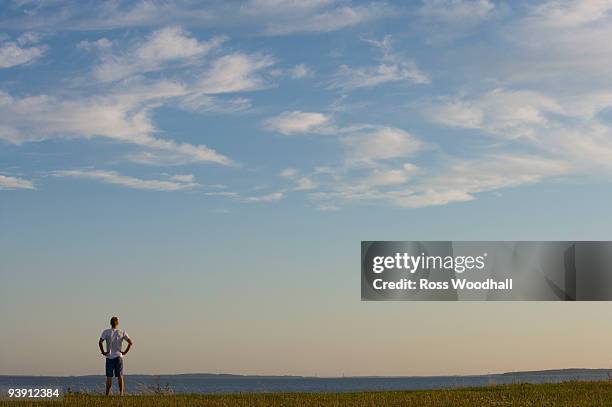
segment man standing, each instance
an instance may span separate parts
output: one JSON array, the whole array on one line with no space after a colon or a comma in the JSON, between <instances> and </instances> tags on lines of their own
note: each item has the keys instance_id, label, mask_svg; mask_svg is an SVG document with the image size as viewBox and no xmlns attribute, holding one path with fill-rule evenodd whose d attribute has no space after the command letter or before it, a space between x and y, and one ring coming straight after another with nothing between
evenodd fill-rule
<instances>
[{"instance_id":1,"label":"man standing","mask_svg":"<svg viewBox=\"0 0 612 407\"><path fill-rule=\"evenodd\" d=\"M114 315L110 321L111 329L106 329L101 333L99 341L99 347L101 352L106 358L106 395L109 395L112 385L112 376L117 377L120 395L123 395L124 391L123 364L123 356L127 354L132 347L133 343L125 331L118 329L119 319ZM121 351L123 341L127 341L128 345L125 351ZM106 340L106 351L104 350L103 343Z\"/></svg>"}]
</instances>

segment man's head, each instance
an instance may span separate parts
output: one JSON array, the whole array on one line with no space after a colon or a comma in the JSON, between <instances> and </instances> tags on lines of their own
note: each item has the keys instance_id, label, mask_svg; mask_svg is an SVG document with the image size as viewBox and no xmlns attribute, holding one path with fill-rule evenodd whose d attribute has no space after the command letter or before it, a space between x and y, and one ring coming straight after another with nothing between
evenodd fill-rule
<instances>
[{"instance_id":1,"label":"man's head","mask_svg":"<svg viewBox=\"0 0 612 407\"><path fill-rule=\"evenodd\" d=\"M119 320L118 317L114 316L110 319L110 324L112 328L116 328L119 324Z\"/></svg>"}]
</instances>

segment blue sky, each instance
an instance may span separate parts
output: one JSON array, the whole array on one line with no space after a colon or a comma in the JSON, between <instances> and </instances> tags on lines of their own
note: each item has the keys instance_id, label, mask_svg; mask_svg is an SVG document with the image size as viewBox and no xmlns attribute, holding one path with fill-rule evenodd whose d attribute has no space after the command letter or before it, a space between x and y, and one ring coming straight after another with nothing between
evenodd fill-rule
<instances>
[{"instance_id":1,"label":"blue sky","mask_svg":"<svg viewBox=\"0 0 612 407\"><path fill-rule=\"evenodd\" d=\"M2 10L2 148L5 158L0 181L3 189L48 189L60 182L79 189L90 182L140 190L209 196L222 210L230 204L274 204L292 198L315 210L340 210L351 205L414 208L477 200L480 196L530 184L586 180L610 165L607 53L596 45L607 37L608 2L583 4L549 2L541 4L447 1L404 4L332 1L296 1L209 2L205 7L191 2L95 2L88 8L69 2L9 2Z\"/></svg>"},{"instance_id":2,"label":"blue sky","mask_svg":"<svg viewBox=\"0 0 612 407\"><path fill-rule=\"evenodd\" d=\"M350 327L395 320L404 305L393 305L381 317L359 302L359 240L477 239L610 239L610 173L612 169L612 46L612 4L608 1L499 2L490 0L432 0L409 2L318 0L176 1L10 1L0 5L0 250L4 262L1 309L15 311L0 316L17 330L0 343L6 373L95 373L94 360L75 367L59 356L73 350L87 360L87 346L72 350L64 339L74 334L86 341L113 312L128 317L138 337L156 333L156 321L191 334L195 353L197 338L220 344L225 360L212 351L199 361L187 353L168 369L149 358L134 356L139 372L223 371L238 373L312 373L316 362L321 374L398 374L474 373L525 367L506 354L474 366L466 357L450 367L424 359L412 367L393 365L393 351L402 347L398 339L377 339L390 353L361 366L341 367L363 349L338 349L338 359L320 359L318 350L304 343L306 359L291 364L271 363L235 352L245 348L237 333L255 346L272 343L288 352L286 339L266 343L265 333L278 325L307 332L331 331L329 340L338 345L356 334ZM61 350L55 355L38 354L41 330L51 330L57 314L86 329L79 333L51 333ZM488 335L505 335L508 325L522 332L534 327L522 319L523 307L492 327ZM551 330L576 322L582 312L568 312L548 322ZM557 359L533 359L533 368L568 367L562 351ZM490 317L499 306L487 304L470 311ZM332 324L328 310L335 307L347 326ZM547 319L550 311L534 304L529 312ZM435 317L443 323L449 309L437 304ZM430 322L414 317L413 328ZM197 327L217 327L216 336ZM429 305L412 305L410 309L427 310ZM143 315L153 308L159 319Z\"/></svg>"}]
</instances>

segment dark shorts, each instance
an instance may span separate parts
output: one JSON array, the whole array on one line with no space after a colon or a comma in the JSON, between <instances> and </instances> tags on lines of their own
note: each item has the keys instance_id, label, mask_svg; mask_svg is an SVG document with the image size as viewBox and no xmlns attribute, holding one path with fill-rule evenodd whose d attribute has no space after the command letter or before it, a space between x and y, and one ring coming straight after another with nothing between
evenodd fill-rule
<instances>
[{"instance_id":1,"label":"dark shorts","mask_svg":"<svg viewBox=\"0 0 612 407\"><path fill-rule=\"evenodd\" d=\"M106 377L121 377L123 374L123 361L121 357L118 357L110 359L108 357L106 360Z\"/></svg>"}]
</instances>

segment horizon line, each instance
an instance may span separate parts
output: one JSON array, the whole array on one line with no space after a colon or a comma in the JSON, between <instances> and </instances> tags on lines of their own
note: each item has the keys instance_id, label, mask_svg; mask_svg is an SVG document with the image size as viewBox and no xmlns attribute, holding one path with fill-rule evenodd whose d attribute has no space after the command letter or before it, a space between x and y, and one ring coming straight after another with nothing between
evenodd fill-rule
<instances>
[{"instance_id":1,"label":"horizon line","mask_svg":"<svg viewBox=\"0 0 612 407\"><path fill-rule=\"evenodd\" d=\"M612 372L612 367L601 367L597 368L581 367L570 367L568 368L557 368L529 370L521 370L491 373L469 374L451 374L429 375L353 375L331 376L307 375L275 374L250 374L228 373L209 373L205 372L191 373L162 373L158 374L152 373L133 373L125 376L175 376L198 375L221 376L254 377L279 377L321 379L365 378L423 378L446 377L465 377L488 376L500 375L523 374L529 374L566 371L605 371ZM0 374L0 378L7 377L44 377L59 378L104 376L104 374L93 374L69 375L54 375L42 374L38 375L32 374Z\"/></svg>"}]
</instances>

